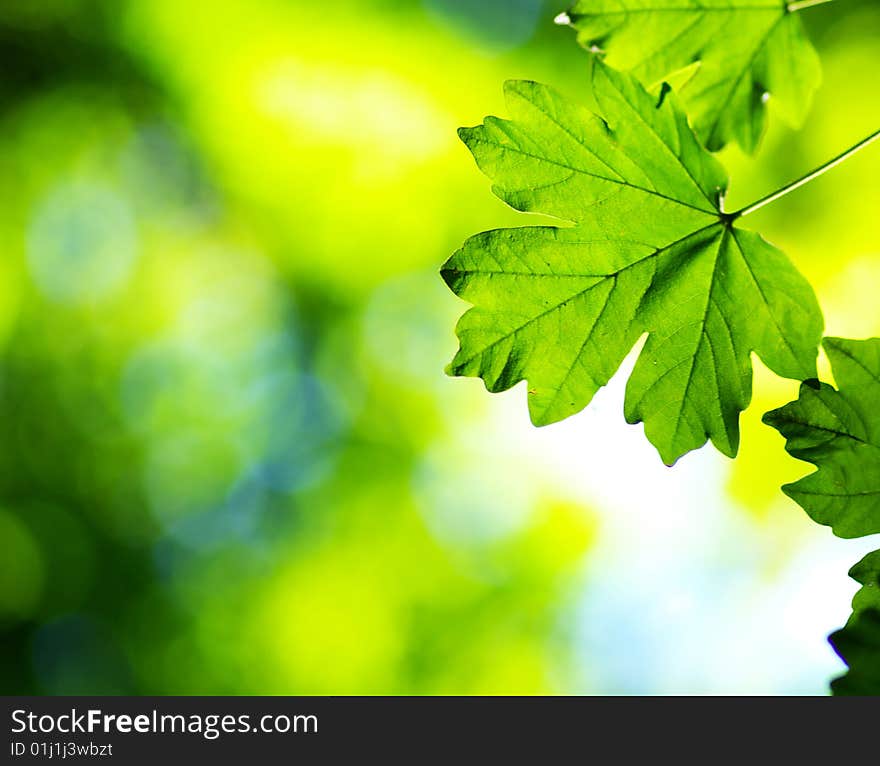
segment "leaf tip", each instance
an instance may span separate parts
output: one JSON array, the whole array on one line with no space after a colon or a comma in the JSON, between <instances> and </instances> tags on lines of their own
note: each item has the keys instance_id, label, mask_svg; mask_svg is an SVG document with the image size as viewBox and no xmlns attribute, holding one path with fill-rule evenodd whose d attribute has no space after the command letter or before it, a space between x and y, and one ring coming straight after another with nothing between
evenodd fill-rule
<instances>
[{"instance_id":1,"label":"leaf tip","mask_svg":"<svg viewBox=\"0 0 880 766\"><path fill-rule=\"evenodd\" d=\"M444 372L447 376L452 377L461 377L463 373L460 365L456 363L456 359L454 359L444 366Z\"/></svg>"},{"instance_id":2,"label":"leaf tip","mask_svg":"<svg viewBox=\"0 0 880 766\"><path fill-rule=\"evenodd\" d=\"M788 497L796 502L800 505L798 498L802 495L797 487L798 482L783 484L781 487L782 492Z\"/></svg>"},{"instance_id":3,"label":"leaf tip","mask_svg":"<svg viewBox=\"0 0 880 766\"><path fill-rule=\"evenodd\" d=\"M764 413L761 419L762 423L779 431L779 426L782 408L777 408Z\"/></svg>"},{"instance_id":4,"label":"leaf tip","mask_svg":"<svg viewBox=\"0 0 880 766\"><path fill-rule=\"evenodd\" d=\"M465 145L469 145L469 141L472 135L476 128L472 127L459 127L457 130L457 134L459 138Z\"/></svg>"},{"instance_id":5,"label":"leaf tip","mask_svg":"<svg viewBox=\"0 0 880 766\"><path fill-rule=\"evenodd\" d=\"M439 273L441 278L450 290L457 295L459 291L458 287L460 286L462 274L451 263L451 259L440 269Z\"/></svg>"}]
</instances>

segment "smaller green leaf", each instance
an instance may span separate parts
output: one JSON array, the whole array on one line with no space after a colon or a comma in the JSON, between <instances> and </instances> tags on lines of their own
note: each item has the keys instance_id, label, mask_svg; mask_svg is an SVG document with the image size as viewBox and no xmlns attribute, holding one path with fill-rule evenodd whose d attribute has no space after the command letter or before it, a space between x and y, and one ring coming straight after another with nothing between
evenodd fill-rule
<instances>
[{"instance_id":1,"label":"smaller green leaf","mask_svg":"<svg viewBox=\"0 0 880 766\"><path fill-rule=\"evenodd\" d=\"M853 613L845 627L832 634L829 639L835 650L848 666L848 673L832 682L832 690L835 695L880 695L880 551L875 551L850 570L850 576L862 585L853 600Z\"/></svg>"},{"instance_id":2,"label":"smaller green leaf","mask_svg":"<svg viewBox=\"0 0 880 766\"><path fill-rule=\"evenodd\" d=\"M798 400L764 415L764 422L780 431L787 441L786 449L793 457L815 464L819 470L794 483L782 489L818 523L830 526L837 536L849 538L880 533L880 339L861 341L826 338L823 343L831 363L839 389L813 381L802 384Z\"/></svg>"},{"instance_id":3,"label":"smaller green leaf","mask_svg":"<svg viewBox=\"0 0 880 766\"><path fill-rule=\"evenodd\" d=\"M880 339L861 341L827 338L823 342L839 389L813 381L803 383L798 400L764 415L764 421L778 430L787 439L786 450L795 457L814 464L818 470L797 482L783 487L784 491L801 505L814 520L832 527L833 532L842 537L858 537L880 532ZM830 636L829 641L850 670L832 683L833 693L839 695L880 695L880 550L866 556L849 574L863 586L853 599L853 613L845 627Z\"/></svg>"}]
</instances>

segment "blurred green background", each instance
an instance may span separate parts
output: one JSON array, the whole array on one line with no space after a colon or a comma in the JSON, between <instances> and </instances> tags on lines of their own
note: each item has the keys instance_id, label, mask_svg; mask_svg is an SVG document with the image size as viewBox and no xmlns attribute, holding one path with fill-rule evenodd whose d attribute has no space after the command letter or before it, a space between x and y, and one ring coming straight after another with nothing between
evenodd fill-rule
<instances>
[{"instance_id":1,"label":"blurred green background","mask_svg":"<svg viewBox=\"0 0 880 766\"><path fill-rule=\"evenodd\" d=\"M491 398L477 381L448 380L441 371L455 349L454 321L465 307L446 291L437 268L465 237L482 229L529 222L494 198L454 131L504 109L500 84L517 77L548 81L576 98L586 83L587 61L570 32L551 23L565 3L536 0L337 0L331 4L269 0L4 0L0 10L0 686L6 694L820 693L841 667L823 637L845 621L854 587L845 570L877 541L840 541L811 523L777 488L804 473L759 415L791 398L798 385L757 370L754 404L744 417L742 454L734 464L705 448L669 470L621 412L625 369L582 415L541 431L528 425L523 388ZM860 338L880 333L880 149L874 148L749 221L785 249L817 289L830 333ZM880 126L880 8L875 0L841 0L803 13L824 62L825 80L806 128L796 134L775 120L757 159L725 151L733 181L729 206L746 203L813 167Z\"/></svg>"}]
</instances>

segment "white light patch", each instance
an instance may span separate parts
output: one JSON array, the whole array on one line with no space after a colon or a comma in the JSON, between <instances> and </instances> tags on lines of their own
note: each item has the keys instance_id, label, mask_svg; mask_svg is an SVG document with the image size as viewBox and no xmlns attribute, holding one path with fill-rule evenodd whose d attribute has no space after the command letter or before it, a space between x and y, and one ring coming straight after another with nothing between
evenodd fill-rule
<instances>
[{"instance_id":1,"label":"white light patch","mask_svg":"<svg viewBox=\"0 0 880 766\"><path fill-rule=\"evenodd\" d=\"M855 586L845 572L877 541L844 541L834 538L781 496L771 516L758 520L730 498L727 487L731 462L709 445L685 456L672 468L665 467L641 428L627 425L623 416L624 387L638 355L639 344L606 388L601 389L584 412L552 426L536 429L527 421L525 384L486 405L490 418L480 432L491 443L505 446L505 462L517 462L562 494L584 504L598 516L599 537L585 558L584 586L571 621L578 636L579 673L569 693L698 694L704 693L821 694L843 667L826 642L827 635L844 623Z\"/></svg>"}]
</instances>

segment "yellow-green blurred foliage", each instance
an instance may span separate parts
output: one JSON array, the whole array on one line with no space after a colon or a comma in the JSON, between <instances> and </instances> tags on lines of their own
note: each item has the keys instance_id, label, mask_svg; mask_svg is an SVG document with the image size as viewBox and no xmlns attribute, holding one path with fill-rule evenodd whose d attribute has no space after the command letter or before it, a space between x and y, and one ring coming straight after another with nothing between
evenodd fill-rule
<instances>
[{"instance_id":1,"label":"yellow-green blurred foliage","mask_svg":"<svg viewBox=\"0 0 880 766\"><path fill-rule=\"evenodd\" d=\"M580 584L581 562L593 536L591 514L549 486L521 499L504 495L510 466L468 466L450 446L450 428L480 415L481 396L449 386L442 374L457 308L436 276L437 265L466 233L506 213L474 178L454 131L498 102L499 82L514 69L547 74L564 62L546 43L532 45L541 4L523 4L524 26L505 54L482 44L439 8L403 3L193 2L7 2L0 11L5 82L0 93L0 340L2 344L0 474L0 616L3 689L8 692L253 693L537 693L569 690L574 666L565 608ZM507 520L510 501L520 509L515 524Z\"/></svg>"}]
</instances>

